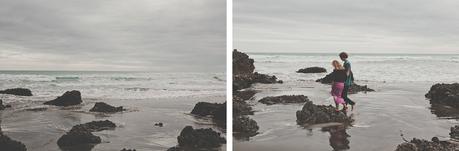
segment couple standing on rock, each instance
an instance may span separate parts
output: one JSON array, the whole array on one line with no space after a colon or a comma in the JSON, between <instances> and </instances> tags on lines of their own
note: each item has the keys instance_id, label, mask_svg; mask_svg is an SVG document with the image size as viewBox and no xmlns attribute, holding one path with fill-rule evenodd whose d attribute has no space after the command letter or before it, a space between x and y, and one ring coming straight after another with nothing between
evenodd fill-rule
<instances>
[{"instance_id":1,"label":"couple standing on rock","mask_svg":"<svg viewBox=\"0 0 459 151\"><path fill-rule=\"evenodd\" d=\"M337 112L338 110L339 112L339 104L343 104L343 111L347 111L347 105L350 103L352 111L355 104L352 100L348 98L348 94L350 86L352 85L354 80L353 75L351 68L351 64L348 60L348 54L345 52L341 52L339 55L340 59L344 62L342 66L340 62L336 60L332 60L332 65L334 69L331 75L332 82L332 86L331 95L333 96L335 103Z\"/></svg>"}]
</instances>

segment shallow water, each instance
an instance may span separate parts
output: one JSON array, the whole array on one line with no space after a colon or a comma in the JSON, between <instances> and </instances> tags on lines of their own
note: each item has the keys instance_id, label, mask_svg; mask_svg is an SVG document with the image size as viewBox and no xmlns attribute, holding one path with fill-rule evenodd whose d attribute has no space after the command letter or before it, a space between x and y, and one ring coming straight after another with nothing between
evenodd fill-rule
<instances>
[{"instance_id":1,"label":"shallow water","mask_svg":"<svg viewBox=\"0 0 459 151\"><path fill-rule=\"evenodd\" d=\"M45 88L55 83L51 80L45 82L41 81L29 82L30 85L20 83L18 87L30 88L35 96L29 97L24 97L8 95L1 95L5 104L9 104L14 107L0 111L1 119L0 124L4 133L13 139L23 142L29 150L46 151L61 151L55 142L75 125L98 120L111 120L118 126L114 129L93 133L101 137L102 143L95 146L92 150L110 151L125 148L141 150L164 150L177 145L177 137L185 126L190 125L196 128L212 128L225 136L225 130L214 125L210 119L196 117L189 114L196 103L201 101L222 103L226 100L225 93L225 82L214 78L212 74L200 74L208 76L182 75L157 76L158 80L148 80L138 87L150 88L146 91L138 90L124 90L143 82L121 80L121 82L112 81L110 77L119 75L102 74L98 73L96 76L98 80L91 81L90 74L84 73L77 82L73 79L58 82L56 87ZM82 92L83 105L68 107L59 107L42 105L43 102L53 99L67 90L77 89ZM100 114L88 112L96 103L102 101L114 106L124 106L128 111L112 114ZM21 73L20 75L10 75L10 79L3 76L4 82L1 89L10 88L14 85L12 81L25 81L19 79L30 79L38 76L55 77L55 75L38 75ZM162 122L164 127L153 126L158 122ZM155 91L167 86L167 90L159 92ZM142 76L149 77L156 77L153 75L147 75L143 73ZM104 79L107 79L113 83L103 83ZM176 79L181 77L189 77L189 79ZM226 150L226 146L222 146L220 150ZM166 84L171 81L177 81L172 84ZM109 86L113 87L110 89L102 89ZM76 73L66 74L70 77ZM28 111L35 108L39 111ZM165 85L157 85L153 83L161 83ZM191 77L196 77L194 82ZM131 73L123 73L124 76ZM118 94L115 90L121 90Z\"/></svg>"},{"instance_id":2,"label":"shallow water","mask_svg":"<svg viewBox=\"0 0 459 151\"><path fill-rule=\"evenodd\" d=\"M279 63L272 63L281 60L290 60L280 56L275 56L250 55L254 59L257 72L276 75L279 79L284 80L284 84L257 84L252 88L261 91L249 102L254 105L255 115L251 116L258 124L260 133L249 140L234 140L234 149L238 151L246 151L251 150L268 151L287 150L291 151L302 150L375 150L390 151L395 150L397 145L403 142L401 133L405 139L417 138L430 139L435 136L443 140L449 140L450 127L459 124L457 120L446 117L439 117L431 111L429 102L424 96L433 84L440 81L446 82L453 81L458 77L451 77L450 74L438 76L442 79L427 79L423 76L412 75L414 80L409 80L405 82L399 78L389 79L377 76L374 73L355 73L366 79L355 81L359 84L366 85L376 90L376 92L361 93L349 95L357 104L354 111L347 113L356 120L351 126L346 128L340 127L325 131L321 128L327 124L305 128L296 124L296 111L302 109L302 104L278 105L267 106L256 101L267 96L274 96L292 94L302 94L307 96L316 104L334 104L329 94L330 86L313 81L326 74L300 74L295 72L298 68L309 66L315 61L304 60L301 64L289 62ZM273 57L271 61L260 61L256 58ZM407 77L409 73L417 73L418 71L407 71L399 74ZM363 72L365 68L355 67ZM392 69L390 66L383 69ZM353 66L359 66L354 62ZM399 71L391 71L392 74ZM373 80L368 80L373 76ZM316 63L319 65L324 63Z\"/></svg>"}]
</instances>

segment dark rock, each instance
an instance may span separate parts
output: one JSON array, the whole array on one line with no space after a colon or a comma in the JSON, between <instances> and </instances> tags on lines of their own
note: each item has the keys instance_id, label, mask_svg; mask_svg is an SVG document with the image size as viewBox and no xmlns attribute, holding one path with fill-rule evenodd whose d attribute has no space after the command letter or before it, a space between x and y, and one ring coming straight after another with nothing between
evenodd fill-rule
<instances>
[{"instance_id":1,"label":"dark rock","mask_svg":"<svg viewBox=\"0 0 459 151\"><path fill-rule=\"evenodd\" d=\"M455 126L450 128L450 134L449 132L450 137L455 139L459 139L459 125L457 125Z\"/></svg>"},{"instance_id":2,"label":"dark rock","mask_svg":"<svg viewBox=\"0 0 459 151\"><path fill-rule=\"evenodd\" d=\"M258 132L259 128L256 121L246 116L238 116L233 118L233 135L238 138L246 138L254 136L258 134Z\"/></svg>"},{"instance_id":3,"label":"dark rock","mask_svg":"<svg viewBox=\"0 0 459 151\"><path fill-rule=\"evenodd\" d=\"M258 92L254 90L245 90L243 91L233 91L233 95L234 97L238 97L242 99L243 100L249 100L253 98L253 96Z\"/></svg>"},{"instance_id":4,"label":"dark rock","mask_svg":"<svg viewBox=\"0 0 459 151\"><path fill-rule=\"evenodd\" d=\"M457 145L453 143L446 141L441 141L434 137L434 138L431 139L435 141L431 141L420 139L414 138L409 142L405 142L397 146L396 151L452 151L456 150Z\"/></svg>"},{"instance_id":5,"label":"dark rock","mask_svg":"<svg viewBox=\"0 0 459 151\"><path fill-rule=\"evenodd\" d=\"M159 127L163 127L163 123L159 122L160 123L155 123L154 125Z\"/></svg>"},{"instance_id":6,"label":"dark rock","mask_svg":"<svg viewBox=\"0 0 459 151\"><path fill-rule=\"evenodd\" d=\"M24 110L29 111L38 112L41 111L45 111L49 108L43 107L37 107L35 108L29 108Z\"/></svg>"},{"instance_id":7,"label":"dark rock","mask_svg":"<svg viewBox=\"0 0 459 151\"><path fill-rule=\"evenodd\" d=\"M255 68L254 64L254 60L250 58L249 57L247 54L240 52L235 49L233 51L233 57L233 75L236 74L252 74Z\"/></svg>"},{"instance_id":8,"label":"dark rock","mask_svg":"<svg viewBox=\"0 0 459 151\"><path fill-rule=\"evenodd\" d=\"M309 67L307 68L300 69L296 72L299 73L321 73L326 72L328 71L324 68L320 67Z\"/></svg>"},{"instance_id":9,"label":"dark rock","mask_svg":"<svg viewBox=\"0 0 459 151\"><path fill-rule=\"evenodd\" d=\"M124 148L120 151L137 151L134 149L128 149Z\"/></svg>"},{"instance_id":10,"label":"dark rock","mask_svg":"<svg viewBox=\"0 0 459 151\"><path fill-rule=\"evenodd\" d=\"M89 110L92 112L96 112L111 113L120 112L125 111L122 106L116 107L110 105L103 102L96 102L93 108Z\"/></svg>"},{"instance_id":11,"label":"dark rock","mask_svg":"<svg viewBox=\"0 0 459 151\"><path fill-rule=\"evenodd\" d=\"M316 80L316 82L319 82L323 84L331 84L333 81L331 74L332 73L328 74L324 77Z\"/></svg>"},{"instance_id":12,"label":"dark rock","mask_svg":"<svg viewBox=\"0 0 459 151\"><path fill-rule=\"evenodd\" d=\"M426 98L430 99L430 103L433 104L440 104L447 105L452 107L457 108L459 107L459 83L454 83L452 84L436 84L431 87L429 91L425 96Z\"/></svg>"},{"instance_id":13,"label":"dark rock","mask_svg":"<svg viewBox=\"0 0 459 151\"><path fill-rule=\"evenodd\" d=\"M253 115L252 107L247 103L240 98L236 96L233 96L233 116L248 115Z\"/></svg>"},{"instance_id":14,"label":"dark rock","mask_svg":"<svg viewBox=\"0 0 459 151\"><path fill-rule=\"evenodd\" d=\"M195 106L191 112L191 114L197 115L200 116L210 116L214 119L217 120L226 121L226 102L221 104L217 103L199 102L195 105Z\"/></svg>"},{"instance_id":15,"label":"dark rock","mask_svg":"<svg viewBox=\"0 0 459 151\"><path fill-rule=\"evenodd\" d=\"M9 105L3 105L3 100L0 99L0 110L4 110L4 109L12 107Z\"/></svg>"},{"instance_id":16,"label":"dark rock","mask_svg":"<svg viewBox=\"0 0 459 151\"><path fill-rule=\"evenodd\" d=\"M349 89L349 94L354 94L360 92L372 92L376 90L367 87L367 85L358 85L358 84L354 82ZM331 74L329 74L324 77L320 79L317 79L316 82L319 82L323 84L331 84L333 82L331 76Z\"/></svg>"},{"instance_id":17,"label":"dark rock","mask_svg":"<svg viewBox=\"0 0 459 151\"><path fill-rule=\"evenodd\" d=\"M337 151L341 150L345 150L350 149L350 145L349 147L350 142L348 138L351 136L346 132L346 127L342 125L336 125L338 126L323 127L322 130L330 133L329 141L332 148Z\"/></svg>"},{"instance_id":18,"label":"dark rock","mask_svg":"<svg viewBox=\"0 0 459 151\"><path fill-rule=\"evenodd\" d=\"M272 96L263 98L258 102L269 105L280 104L300 103L305 103L303 102L309 101L308 97L303 95L284 95L280 96Z\"/></svg>"},{"instance_id":19,"label":"dark rock","mask_svg":"<svg viewBox=\"0 0 459 151\"><path fill-rule=\"evenodd\" d=\"M181 132L179 136L177 137L178 141L178 146L180 149L187 150L199 150L212 149L220 147L221 145L226 143L226 139L220 136L220 133L214 131L210 128L206 129L194 129L190 126L186 126Z\"/></svg>"},{"instance_id":20,"label":"dark rock","mask_svg":"<svg viewBox=\"0 0 459 151\"><path fill-rule=\"evenodd\" d=\"M316 105L311 102L313 101L307 101L303 107L302 110L296 112L297 122L297 124L301 125L312 124L327 123L332 122L336 122L340 123L349 124L354 121L353 120L353 119L347 116L344 112L340 111L336 111L336 108L330 105L329 106L321 105Z\"/></svg>"},{"instance_id":21,"label":"dark rock","mask_svg":"<svg viewBox=\"0 0 459 151\"><path fill-rule=\"evenodd\" d=\"M65 92L62 96L60 96L55 99L44 103L46 105L66 106L77 105L82 103L81 97L81 93L79 91L73 90L74 91L69 91Z\"/></svg>"},{"instance_id":22,"label":"dark rock","mask_svg":"<svg viewBox=\"0 0 459 151\"><path fill-rule=\"evenodd\" d=\"M167 150L168 151L185 151L185 150L177 146L173 147L172 147Z\"/></svg>"},{"instance_id":23,"label":"dark rock","mask_svg":"<svg viewBox=\"0 0 459 151\"><path fill-rule=\"evenodd\" d=\"M22 143L18 141L14 140L9 137L5 135L0 131L0 150L5 151L25 151L27 150L26 146Z\"/></svg>"},{"instance_id":24,"label":"dark rock","mask_svg":"<svg viewBox=\"0 0 459 151\"><path fill-rule=\"evenodd\" d=\"M8 94L22 96L32 96L32 94L31 90L23 88L15 88L11 89L8 89L0 91L0 94Z\"/></svg>"},{"instance_id":25,"label":"dark rock","mask_svg":"<svg viewBox=\"0 0 459 151\"><path fill-rule=\"evenodd\" d=\"M116 127L116 125L112 122L108 120L104 120L106 121L94 121L83 124L78 124L80 125L73 126L71 130L58 139L57 143L59 147L64 148L70 148L68 147L75 148L82 148L82 150L89 150L96 145L96 144L101 143L101 138L92 134L92 132L96 132L99 131L112 129Z\"/></svg>"}]
</instances>

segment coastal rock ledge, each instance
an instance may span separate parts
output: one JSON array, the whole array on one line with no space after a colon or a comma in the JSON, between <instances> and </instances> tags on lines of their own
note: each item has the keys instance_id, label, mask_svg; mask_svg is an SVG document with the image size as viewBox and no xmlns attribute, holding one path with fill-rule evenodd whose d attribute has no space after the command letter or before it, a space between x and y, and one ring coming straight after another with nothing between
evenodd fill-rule
<instances>
[{"instance_id":1,"label":"coastal rock ledge","mask_svg":"<svg viewBox=\"0 0 459 151\"><path fill-rule=\"evenodd\" d=\"M27 150L26 146L22 143L18 141L14 140L7 136L2 133L0 128L0 149L3 151L25 151Z\"/></svg>"},{"instance_id":2,"label":"coastal rock ledge","mask_svg":"<svg viewBox=\"0 0 459 151\"><path fill-rule=\"evenodd\" d=\"M297 124L302 125L308 125L324 123L335 122L346 124L349 124L353 122L353 119L347 116L344 112L340 111L336 111L335 107L334 107L330 105L327 106L323 105L316 105L311 102L313 101L307 101L303 107L302 110L297 111L296 114L297 120Z\"/></svg>"},{"instance_id":3,"label":"coastal rock ledge","mask_svg":"<svg viewBox=\"0 0 459 151\"><path fill-rule=\"evenodd\" d=\"M56 98L56 99L43 103L46 105L64 106L68 106L81 104L82 103L81 94L79 91L73 90L72 91L68 91L63 94L63 95Z\"/></svg>"},{"instance_id":4,"label":"coastal rock ledge","mask_svg":"<svg viewBox=\"0 0 459 151\"><path fill-rule=\"evenodd\" d=\"M308 97L303 95L284 95L280 96L273 96L262 98L259 102L267 105L282 104L302 103L309 101Z\"/></svg>"},{"instance_id":5,"label":"coastal rock ledge","mask_svg":"<svg viewBox=\"0 0 459 151\"><path fill-rule=\"evenodd\" d=\"M122 106L116 107L115 107L103 102L96 102L93 108L89 110L91 111L89 112L95 112L112 113L125 111Z\"/></svg>"},{"instance_id":6,"label":"coastal rock ledge","mask_svg":"<svg viewBox=\"0 0 459 151\"><path fill-rule=\"evenodd\" d=\"M458 145L447 141L440 141L437 137L433 137L431 141L426 140L422 139L413 138L411 141L402 143L403 144L398 145L395 151L453 151L457 150Z\"/></svg>"},{"instance_id":7,"label":"coastal rock ledge","mask_svg":"<svg viewBox=\"0 0 459 151\"><path fill-rule=\"evenodd\" d=\"M192 126L186 126L181 132L179 136L177 138L178 142L178 146L174 147L168 149L168 151L178 151L211 150L216 150L216 148L221 147L221 145L226 143L226 139L220 136L221 134L217 132L216 132L210 128L204 129L195 129L194 130Z\"/></svg>"},{"instance_id":8,"label":"coastal rock ledge","mask_svg":"<svg viewBox=\"0 0 459 151\"><path fill-rule=\"evenodd\" d=\"M299 73L323 73L328 71L324 68L322 67L309 67L307 68L300 69L296 72Z\"/></svg>"},{"instance_id":9,"label":"coastal rock ledge","mask_svg":"<svg viewBox=\"0 0 459 151\"><path fill-rule=\"evenodd\" d=\"M8 94L20 96L32 96L32 94L31 90L24 88L12 88L14 89L10 89L2 90L1 89L0 94Z\"/></svg>"},{"instance_id":10,"label":"coastal rock ledge","mask_svg":"<svg viewBox=\"0 0 459 151\"><path fill-rule=\"evenodd\" d=\"M113 129L117 126L114 123L108 120L104 120L106 121L94 121L83 124L81 124L73 126L71 130L58 139L57 143L59 147L63 148L67 148L80 147L88 149L92 148L95 145L101 143L101 138L98 136L93 135L92 132L95 132L105 130Z\"/></svg>"},{"instance_id":11,"label":"coastal rock ledge","mask_svg":"<svg viewBox=\"0 0 459 151\"><path fill-rule=\"evenodd\" d=\"M459 83L445 84L441 83L443 84L437 84L433 85L425 96L426 98L430 99L430 103L433 104L441 104L446 105L457 108L458 106L459 108Z\"/></svg>"}]
</instances>

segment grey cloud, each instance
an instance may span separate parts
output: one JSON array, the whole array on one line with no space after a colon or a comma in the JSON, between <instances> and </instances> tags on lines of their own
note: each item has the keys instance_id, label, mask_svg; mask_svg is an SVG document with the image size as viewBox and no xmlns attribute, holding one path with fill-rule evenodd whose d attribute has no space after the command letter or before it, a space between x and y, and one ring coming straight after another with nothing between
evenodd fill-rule
<instances>
[{"instance_id":1,"label":"grey cloud","mask_svg":"<svg viewBox=\"0 0 459 151\"><path fill-rule=\"evenodd\" d=\"M393 53L397 52L412 53L459 53L459 27L459 10L457 9L459 2L451 1L409 0L402 1L394 0L382 1L370 0L325 0L317 1L287 0L283 1L267 0L240 0L234 2L234 30L235 48L243 49L247 51L260 52L286 51L291 52L336 52L342 50L354 52L377 53L388 52Z\"/></svg>"},{"instance_id":2,"label":"grey cloud","mask_svg":"<svg viewBox=\"0 0 459 151\"><path fill-rule=\"evenodd\" d=\"M142 70L165 71L200 71L225 72L226 38L226 2L222 0L201 0L197 1L181 0L139 0L133 1L113 0L109 1L77 0L72 1L50 0L38 0L34 1L22 0L12 1L0 0L0 7L0 69L40 69L47 70L51 69L80 70Z\"/></svg>"}]
</instances>

